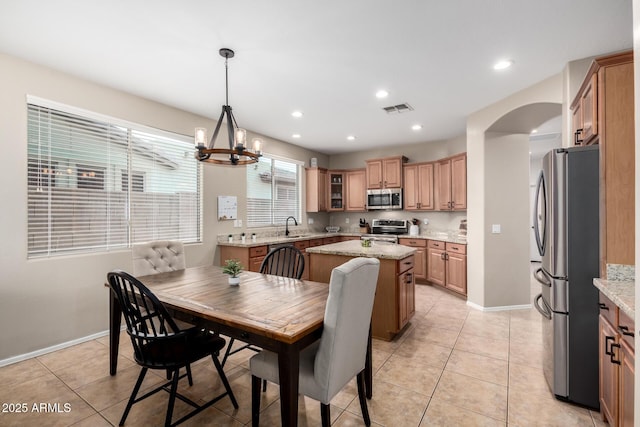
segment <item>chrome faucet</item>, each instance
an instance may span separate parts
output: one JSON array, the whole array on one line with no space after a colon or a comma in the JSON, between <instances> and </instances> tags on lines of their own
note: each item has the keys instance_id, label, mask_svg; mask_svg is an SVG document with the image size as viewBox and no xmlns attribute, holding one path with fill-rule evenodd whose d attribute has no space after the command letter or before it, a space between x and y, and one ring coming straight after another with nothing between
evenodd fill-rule
<instances>
[{"instance_id":1,"label":"chrome faucet","mask_svg":"<svg viewBox=\"0 0 640 427\"><path fill-rule=\"evenodd\" d=\"M296 220L293 216L288 216L285 222L285 236L289 236L290 232L288 228L288 223L289 219L293 219L295 225L297 226L298 224Z\"/></svg>"}]
</instances>

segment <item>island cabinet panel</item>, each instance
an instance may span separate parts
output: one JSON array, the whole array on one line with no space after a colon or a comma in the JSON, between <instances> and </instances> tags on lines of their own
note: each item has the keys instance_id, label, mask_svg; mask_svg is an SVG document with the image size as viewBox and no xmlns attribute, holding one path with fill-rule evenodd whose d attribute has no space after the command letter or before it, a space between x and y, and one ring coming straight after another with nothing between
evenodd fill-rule
<instances>
[{"instance_id":1,"label":"island cabinet panel","mask_svg":"<svg viewBox=\"0 0 640 427\"><path fill-rule=\"evenodd\" d=\"M427 241L426 239L408 238L399 238L399 244L415 248L416 252L414 256L414 277L415 275L414 281L422 281L426 280L427 276L427 256L426 249Z\"/></svg>"},{"instance_id":2,"label":"island cabinet panel","mask_svg":"<svg viewBox=\"0 0 640 427\"><path fill-rule=\"evenodd\" d=\"M413 269L415 256L411 255L400 260L392 259L380 259L380 268L372 316L372 335L376 338L389 341L406 325L415 313L415 287ZM310 280L320 282L329 283L332 269L350 260L353 256L311 253L311 263Z\"/></svg>"}]
</instances>

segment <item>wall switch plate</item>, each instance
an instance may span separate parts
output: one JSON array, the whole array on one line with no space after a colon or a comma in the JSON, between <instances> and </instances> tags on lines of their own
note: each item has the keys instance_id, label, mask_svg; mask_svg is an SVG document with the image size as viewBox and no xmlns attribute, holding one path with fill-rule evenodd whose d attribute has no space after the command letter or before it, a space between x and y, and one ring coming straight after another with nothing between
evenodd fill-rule
<instances>
[{"instance_id":1,"label":"wall switch plate","mask_svg":"<svg viewBox=\"0 0 640 427\"><path fill-rule=\"evenodd\" d=\"M492 234L500 234L501 232L501 225L499 224L492 224L492 231L491 229Z\"/></svg>"}]
</instances>

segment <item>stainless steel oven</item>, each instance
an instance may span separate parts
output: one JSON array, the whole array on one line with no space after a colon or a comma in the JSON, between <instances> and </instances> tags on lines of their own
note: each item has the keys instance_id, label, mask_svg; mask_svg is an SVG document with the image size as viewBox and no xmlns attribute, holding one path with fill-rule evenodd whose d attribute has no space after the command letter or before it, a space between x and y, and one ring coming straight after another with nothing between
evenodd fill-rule
<instances>
[{"instance_id":1,"label":"stainless steel oven","mask_svg":"<svg viewBox=\"0 0 640 427\"><path fill-rule=\"evenodd\" d=\"M393 189L373 189L367 190L367 209L372 210L383 210L402 209L402 189L398 188Z\"/></svg>"}]
</instances>

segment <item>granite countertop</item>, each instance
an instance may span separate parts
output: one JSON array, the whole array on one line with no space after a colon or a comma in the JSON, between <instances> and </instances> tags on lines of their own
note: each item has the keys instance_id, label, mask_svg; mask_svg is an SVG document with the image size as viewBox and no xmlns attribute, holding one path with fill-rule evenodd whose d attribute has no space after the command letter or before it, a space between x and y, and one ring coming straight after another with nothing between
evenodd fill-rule
<instances>
[{"instance_id":1,"label":"granite countertop","mask_svg":"<svg viewBox=\"0 0 640 427\"><path fill-rule=\"evenodd\" d=\"M400 260L416 252L416 249L401 245L379 243L373 242L372 247L363 247L360 241L353 240L309 248L305 249L307 253L350 256L357 257L372 257L382 259L389 259Z\"/></svg>"},{"instance_id":2,"label":"granite countertop","mask_svg":"<svg viewBox=\"0 0 640 427\"><path fill-rule=\"evenodd\" d=\"M595 278L593 281L594 285L626 314L631 318L635 320L635 281L620 281Z\"/></svg>"},{"instance_id":3,"label":"granite countertop","mask_svg":"<svg viewBox=\"0 0 640 427\"><path fill-rule=\"evenodd\" d=\"M297 234L294 231L293 237L275 236L259 236L254 243L249 235L243 244L238 236L234 236L233 242L229 242L224 235L219 236L217 244L221 246L246 247L251 247L281 243L301 241L322 238L332 237L351 236L360 237L362 233L350 232L340 232L336 233L318 232L308 232ZM408 234L397 236L400 238L406 238L430 240L437 240L447 242L462 244L467 244L466 236L460 236L445 232L429 232L416 236L412 236Z\"/></svg>"}]
</instances>

